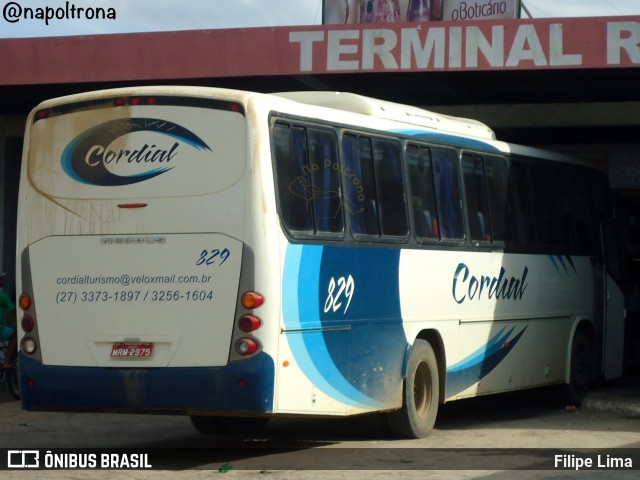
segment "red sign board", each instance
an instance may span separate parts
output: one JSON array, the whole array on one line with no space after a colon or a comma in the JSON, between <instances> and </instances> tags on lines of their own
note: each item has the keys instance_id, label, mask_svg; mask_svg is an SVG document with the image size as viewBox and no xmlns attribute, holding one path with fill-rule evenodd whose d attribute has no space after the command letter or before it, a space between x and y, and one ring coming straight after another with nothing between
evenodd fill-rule
<instances>
[{"instance_id":1,"label":"red sign board","mask_svg":"<svg viewBox=\"0 0 640 480\"><path fill-rule=\"evenodd\" d=\"M412 24L390 24L356 28L352 27L306 29L289 32L289 43L297 48L298 71L319 73L332 72L458 70L482 70L560 68L596 68L640 65L640 20L627 18L599 19L559 19L527 21L442 22L416 26Z\"/></svg>"},{"instance_id":2,"label":"red sign board","mask_svg":"<svg viewBox=\"0 0 640 480\"><path fill-rule=\"evenodd\" d=\"M72 83L139 80L337 73L484 70L595 68L637 67L640 63L640 16L518 20L487 20L468 22L445 22L370 24L217 30L19 39L0 39L0 84L8 85L50 83Z\"/></svg>"}]
</instances>

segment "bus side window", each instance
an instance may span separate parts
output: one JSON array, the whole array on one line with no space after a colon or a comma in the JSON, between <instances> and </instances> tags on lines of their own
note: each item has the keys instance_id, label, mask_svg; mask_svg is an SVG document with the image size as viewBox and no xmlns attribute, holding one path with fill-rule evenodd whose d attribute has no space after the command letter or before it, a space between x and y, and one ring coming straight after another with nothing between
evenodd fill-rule
<instances>
[{"instance_id":1,"label":"bus side window","mask_svg":"<svg viewBox=\"0 0 640 480\"><path fill-rule=\"evenodd\" d=\"M455 150L432 148L432 155L436 195L439 217L439 223L441 238L445 240L460 240L464 239L464 232L462 212L462 203L460 191L458 167L458 158Z\"/></svg>"},{"instance_id":2,"label":"bus side window","mask_svg":"<svg viewBox=\"0 0 640 480\"><path fill-rule=\"evenodd\" d=\"M512 212L509 197L508 171L506 159L502 157L488 156L484 158L486 178L492 229L491 233L493 241L511 241L513 236Z\"/></svg>"},{"instance_id":3,"label":"bus side window","mask_svg":"<svg viewBox=\"0 0 640 480\"><path fill-rule=\"evenodd\" d=\"M418 240L437 239L439 236L432 163L430 150L428 148L409 145L406 150L406 155L409 180L409 187L408 198L411 198L411 208L415 234Z\"/></svg>"},{"instance_id":4,"label":"bus side window","mask_svg":"<svg viewBox=\"0 0 640 480\"><path fill-rule=\"evenodd\" d=\"M462 158L462 163L464 175L464 183L468 214L468 220L470 231L471 239L475 241L491 241L491 227L485 179L484 163L482 157L475 155L464 154Z\"/></svg>"},{"instance_id":5,"label":"bus side window","mask_svg":"<svg viewBox=\"0 0 640 480\"><path fill-rule=\"evenodd\" d=\"M345 134L343 138L343 155L345 167L343 171L343 183L346 195L345 208L350 219L351 230L354 235L360 235L381 236L378 221L378 208L376 198L372 151L370 138L353 135Z\"/></svg>"},{"instance_id":6,"label":"bus side window","mask_svg":"<svg viewBox=\"0 0 640 480\"><path fill-rule=\"evenodd\" d=\"M343 228L339 175L339 167L337 155L337 141L333 132L309 129L308 133L310 173L312 181L312 189L311 196L313 203L316 233L327 233L342 234Z\"/></svg>"},{"instance_id":7,"label":"bus side window","mask_svg":"<svg viewBox=\"0 0 640 480\"><path fill-rule=\"evenodd\" d=\"M554 241L563 252L569 252L574 250L577 240L574 236L575 207L573 203L572 193L574 186L573 170L564 168L553 168L553 191L555 204L553 220L554 230Z\"/></svg>"},{"instance_id":8,"label":"bus side window","mask_svg":"<svg viewBox=\"0 0 640 480\"><path fill-rule=\"evenodd\" d=\"M535 196L531 176L531 166L520 160L516 159L512 159L509 172L510 180L510 184L511 204L514 209L514 230L516 243L522 248L531 248L540 243L537 226L535 202L534 201Z\"/></svg>"},{"instance_id":9,"label":"bus side window","mask_svg":"<svg viewBox=\"0 0 640 480\"><path fill-rule=\"evenodd\" d=\"M549 181L552 177L552 171L549 165L531 163L531 175L532 189L534 193L534 197L536 217L535 216L538 240L540 245L548 250L551 249L556 253L559 247L556 235L556 216L555 212L558 207L556 202L552 182Z\"/></svg>"},{"instance_id":10,"label":"bus side window","mask_svg":"<svg viewBox=\"0 0 640 480\"><path fill-rule=\"evenodd\" d=\"M275 159L277 175L277 181L280 210L285 227L291 234L312 234L314 230L311 207L311 199L312 185L307 160L307 145L305 132L303 128L280 124L276 124L273 129L273 140L275 148Z\"/></svg>"},{"instance_id":11,"label":"bus side window","mask_svg":"<svg viewBox=\"0 0 640 480\"><path fill-rule=\"evenodd\" d=\"M397 142L378 139L373 139L375 177L377 196L377 202L382 235L404 237L408 236L408 225L406 211L401 158L401 151L400 146Z\"/></svg>"}]
</instances>

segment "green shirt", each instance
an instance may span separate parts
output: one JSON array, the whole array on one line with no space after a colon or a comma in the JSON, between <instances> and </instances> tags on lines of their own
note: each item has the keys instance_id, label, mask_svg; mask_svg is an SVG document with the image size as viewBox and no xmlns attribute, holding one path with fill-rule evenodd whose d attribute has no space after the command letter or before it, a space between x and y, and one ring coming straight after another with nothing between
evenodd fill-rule
<instances>
[{"instance_id":1,"label":"green shirt","mask_svg":"<svg viewBox=\"0 0 640 480\"><path fill-rule=\"evenodd\" d=\"M15 305L8 294L0 289L0 331L4 327L5 323L6 313L9 311L15 310Z\"/></svg>"}]
</instances>

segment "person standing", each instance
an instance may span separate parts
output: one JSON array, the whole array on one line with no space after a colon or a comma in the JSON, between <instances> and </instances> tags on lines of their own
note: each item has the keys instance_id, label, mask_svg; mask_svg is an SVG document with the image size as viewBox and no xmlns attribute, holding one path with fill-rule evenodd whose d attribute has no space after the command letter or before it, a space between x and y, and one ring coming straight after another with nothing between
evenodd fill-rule
<instances>
[{"instance_id":1,"label":"person standing","mask_svg":"<svg viewBox=\"0 0 640 480\"><path fill-rule=\"evenodd\" d=\"M9 342L3 366L5 368L11 368L10 360L15 353L17 345L16 322L16 306L8 294L4 290L3 291L6 273L2 272L0 275L0 341L4 342L7 341Z\"/></svg>"}]
</instances>

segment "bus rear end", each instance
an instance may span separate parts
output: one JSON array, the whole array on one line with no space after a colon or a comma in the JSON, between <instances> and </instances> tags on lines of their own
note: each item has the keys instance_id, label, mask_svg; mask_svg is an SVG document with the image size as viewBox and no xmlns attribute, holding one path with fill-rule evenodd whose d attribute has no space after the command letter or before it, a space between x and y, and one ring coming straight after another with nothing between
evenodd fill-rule
<instances>
[{"instance_id":1,"label":"bus rear end","mask_svg":"<svg viewBox=\"0 0 640 480\"><path fill-rule=\"evenodd\" d=\"M245 296L246 306L240 299L251 281L242 278L246 204L248 181L247 123L243 97L219 90L214 99L199 90L197 95L169 87L162 89L124 89L70 97L41 104L29 117L21 177L18 230L18 283L21 313L20 366L23 407L30 410L156 411L180 413L217 412L259 414L271 411L273 391L273 362L262 350L250 315L261 301L258 295Z\"/></svg>"}]
</instances>

